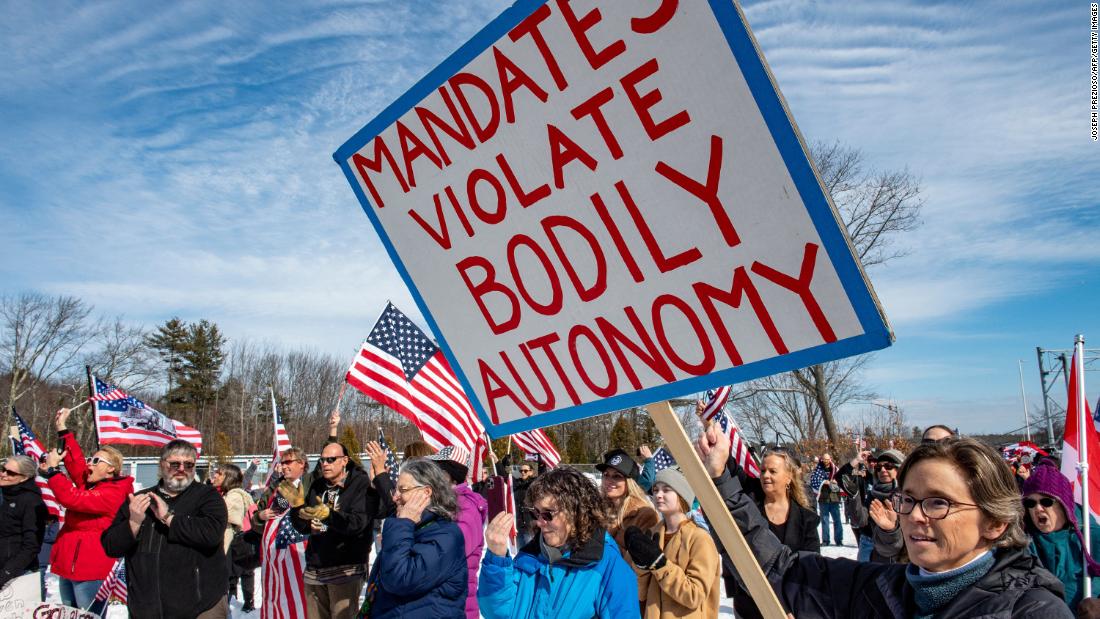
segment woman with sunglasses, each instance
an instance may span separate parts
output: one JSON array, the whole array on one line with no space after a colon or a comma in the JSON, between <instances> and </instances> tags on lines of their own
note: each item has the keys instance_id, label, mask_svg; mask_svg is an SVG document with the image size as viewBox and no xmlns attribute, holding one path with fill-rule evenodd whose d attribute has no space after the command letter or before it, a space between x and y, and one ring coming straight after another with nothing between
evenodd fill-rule
<instances>
[{"instance_id":1,"label":"woman with sunglasses","mask_svg":"<svg viewBox=\"0 0 1100 619\"><path fill-rule=\"evenodd\" d=\"M23 455L13 455L4 460L0 469L0 492L3 500L0 504L0 588L15 578L38 570L38 554L43 541L47 517L47 511L39 489L35 481L36 465L30 457Z\"/></svg>"},{"instance_id":2,"label":"woman with sunglasses","mask_svg":"<svg viewBox=\"0 0 1100 619\"><path fill-rule=\"evenodd\" d=\"M393 496L397 513L384 522L380 552L368 579L366 596L358 615L362 618L381 619L403 617L428 617L444 619L465 619L468 587L463 533L455 521L459 509L451 478L437 463L423 458L413 458L402 463Z\"/></svg>"},{"instance_id":3,"label":"woman with sunglasses","mask_svg":"<svg viewBox=\"0 0 1100 619\"><path fill-rule=\"evenodd\" d=\"M898 472L905 459L904 455L896 449L888 449L869 460L870 470L863 468L855 473L842 476L841 484L848 495L845 499L845 509L850 516L851 524L856 533L858 548L857 561L885 563L897 562L902 559L903 541L896 514L891 507L892 498L898 489L897 478Z\"/></svg>"},{"instance_id":4,"label":"woman with sunglasses","mask_svg":"<svg viewBox=\"0 0 1100 619\"><path fill-rule=\"evenodd\" d=\"M696 446L726 505L787 611L797 617L830 616L861 617L1020 617L1069 618L1074 616L1062 599L1063 585L1028 552L1023 526L1023 510L1011 471L997 452L974 439L958 439L918 446L907 458L898 475L900 491L893 499L910 565L867 563L803 552L798 554L782 545L741 485L726 469L730 440L712 428L701 436Z\"/></svg>"},{"instance_id":5,"label":"woman with sunglasses","mask_svg":"<svg viewBox=\"0 0 1100 619\"><path fill-rule=\"evenodd\" d=\"M1082 584L1086 568L1092 578L1093 596L1100 594L1100 567L1091 557L1100 547L1100 528L1095 523L1091 524L1091 553L1082 553L1083 539L1078 523L1082 521L1082 511L1075 505L1073 487L1060 470L1049 464L1043 463L1034 468L1022 487L1025 529L1031 536L1030 549L1044 567L1053 573L1064 585L1066 601L1075 612L1082 599Z\"/></svg>"},{"instance_id":6,"label":"woman with sunglasses","mask_svg":"<svg viewBox=\"0 0 1100 619\"><path fill-rule=\"evenodd\" d=\"M123 475L124 458L117 449L107 446L101 448L86 460L75 437L66 427L70 409L62 408L56 413L55 422L63 452L50 449L45 456L44 464L47 468L43 474L60 505L65 508L65 519L51 550L50 570L59 577L59 594L64 605L88 609L101 585L116 561L107 556L100 542L100 536L108 527L128 495L134 492L132 477ZM65 474L57 467L64 462Z\"/></svg>"},{"instance_id":7,"label":"woman with sunglasses","mask_svg":"<svg viewBox=\"0 0 1100 619\"><path fill-rule=\"evenodd\" d=\"M793 551L820 552L819 527L821 518L813 511L803 483L801 465L795 457L785 450L776 449L765 453L761 461L759 478L750 477L733 457L729 457L727 465L730 474L738 479L766 519L768 527L785 546ZM762 616L757 606L747 592L739 586L734 575L734 568L727 554L723 552L722 556L724 585L728 595L733 599L736 617L748 619Z\"/></svg>"},{"instance_id":8,"label":"woman with sunglasses","mask_svg":"<svg viewBox=\"0 0 1100 619\"><path fill-rule=\"evenodd\" d=\"M538 531L533 540L521 548L513 559L508 550L514 520L511 514L503 512L494 517L486 530L485 539L488 550L483 558L478 590L479 607L485 619L527 619L533 617L553 617L557 619L628 619L640 617L637 577L625 561L606 528L611 518L611 507L589 479L572 467L559 466L537 477L528 488L524 506Z\"/></svg>"}]
</instances>

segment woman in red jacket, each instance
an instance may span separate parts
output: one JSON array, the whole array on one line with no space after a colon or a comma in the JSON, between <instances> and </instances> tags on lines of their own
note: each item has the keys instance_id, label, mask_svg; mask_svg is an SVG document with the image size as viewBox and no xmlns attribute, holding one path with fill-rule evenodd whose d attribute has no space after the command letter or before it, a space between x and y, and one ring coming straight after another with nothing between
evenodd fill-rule
<instances>
[{"instance_id":1,"label":"woman in red jacket","mask_svg":"<svg viewBox=\"0 0 1100 619\"><path fill-rule=\"evenodd\" d=\"M134 492L132 477L122 476L123 456L117 449L108 446L100 449L86 462L80 447L72 433L65 428L70 410L63 408L57 412L56 423L59 439L65 450L60 454L51 449L47 453L45 462L48 468L44 475L57 500L66 509L64 522L51 551L50 570L59 577L61 599L64 604L87 609L91 606L98 588L113 566L115 560L107 557L100 541L101 534L110 524L128 495ZM57 468L63 460L67 476Z\"/></svg>"}]
</instances>

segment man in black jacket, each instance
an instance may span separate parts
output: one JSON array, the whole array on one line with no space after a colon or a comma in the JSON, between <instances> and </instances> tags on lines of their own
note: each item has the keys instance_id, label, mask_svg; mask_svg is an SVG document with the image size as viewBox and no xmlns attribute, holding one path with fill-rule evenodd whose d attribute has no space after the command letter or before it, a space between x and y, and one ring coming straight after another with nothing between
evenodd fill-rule
<instances>
[{"instance_id":1,"label":"man in black jacket","mask_svg":"<svg viewBox=\"0 0 1100 619\"><path fill-rule=\"evenodd\" d=\"M100 538L107 556L125 558L128 583L128 603L130 616L136 619L150 618L165 619L224 619L228 614L227 595L228 567L223 548L223 537L227 524L227 510L224 500L211 486L193 483L197 452L191 444L182 440L174 440L163 447L159 465L159 485L130 496L117 513L114 520Z\"/></svg>"},{"instance_id":2,"label":"man in black jacket","mask_svg":"<svg viewBox=\"0 0 1100 619\"><path fill-rule=\"evenodd\" d=\"M307 610L310 619L338 619L354 617L358 607L358 600L373 539L374 521L393 513L392 483L387 472L380 472L374 479L352 460L345 446L339 443L327 443L321 452L320 463L321 477L313 482L303 497L301 487L292 488L280 483L279 492L292 506L293 525L300 531L309 535L304 576Z\"/></svg>"}]
</instances>

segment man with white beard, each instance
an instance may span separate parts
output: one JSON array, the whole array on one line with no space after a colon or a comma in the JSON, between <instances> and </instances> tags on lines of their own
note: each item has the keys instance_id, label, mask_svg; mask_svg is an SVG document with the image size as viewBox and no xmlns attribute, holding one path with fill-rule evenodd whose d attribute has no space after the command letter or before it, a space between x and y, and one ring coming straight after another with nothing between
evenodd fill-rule
<instances>
[{"instance_id":1,"label":"man with white beard","mask_svg":"<svg viewBox=\"0 0 1100 619\"><path fill-rule=\"evenodd\" d=\"M189 442L174 439L162 449L159 465L160 481L155 487L130 495L100 539L108 557L125 558L128 583L128 607L131 618L156 617L162 619L225 619L228 614L227 593L228 567L222 544L227 521L226 503L212 486L193 483L198 452Z\"/></svg>"}]
</instances>

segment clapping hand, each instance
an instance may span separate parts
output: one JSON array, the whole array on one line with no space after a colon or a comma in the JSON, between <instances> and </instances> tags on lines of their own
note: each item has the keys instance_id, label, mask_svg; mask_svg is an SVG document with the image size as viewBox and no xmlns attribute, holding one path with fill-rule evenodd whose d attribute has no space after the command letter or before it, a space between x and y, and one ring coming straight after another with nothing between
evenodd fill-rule
<instances>
[{"instance_id":1,"label":"clapping hand","mask_svg":"<svg viewBox=\"0 0 1100 619\"><path fill-rule=\"evenodd\" d=\"M635 526L629 526L624 533L625 545L634 563L639 569L654 570L659 569L665 565L667 561L658 543L657 534L650 535Z\"/></svg>"},{"instance_id":2,"label":"clapping hand","mask_svg":"<svg viewBox=\"0 0 1100 619\"><path fill-rule=\"evenodd\" d=\"M320 497L316 497L314 505L302 508L299 512L299 517L303 519L322 522L328 518L330 514L330 508L322 502Z\"/></svg>"},{"instance_id":3,"label":"clapping hand","mask_svg":"<svg viewBox=\"0 0 1100 619\"><path fill-rule=\"evenodd\" d=\"M372 479L388 471L386 464L386 452L382 449L380 444L374 440L366 444L365 451L370 461L370 474Z\"/></svg>"},{"instance_id":4,"label":"clapping hand","mask_svg":"<svg viewBox=\"0 0 1100 619\"><path fill-rule=\"evenodd\" d=\"M277 489L278 493L285 499L291 508L302 506L305 501L303 485L296 485L291 481L285 479L278 484Z\"/></svg>"},{"instance_id":5,"label":"clapping hand","mask_svg":"<svg viewBox=\"0 0 1100 619\"><path fill-rule=\"evenodd\" d=\"M151 493L144 493L137 495L129 494L129 519L132 524L139 525L144 521L151 502Z\"/></svg>"},{"instance_id":6,"label":"clapping hand","mask_svg":"<svg viewBox=\"0 0 1100 619\"><path fill-rule=\"evenodd\" d=\"M485 542L490 552L497 556L506 556L508 552L508 547L510 540L514 522L512 514L506 511L502 511L493 518L488 525L485 532Z\"/></svg>"}]
</instances>

